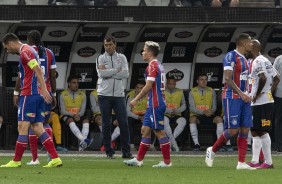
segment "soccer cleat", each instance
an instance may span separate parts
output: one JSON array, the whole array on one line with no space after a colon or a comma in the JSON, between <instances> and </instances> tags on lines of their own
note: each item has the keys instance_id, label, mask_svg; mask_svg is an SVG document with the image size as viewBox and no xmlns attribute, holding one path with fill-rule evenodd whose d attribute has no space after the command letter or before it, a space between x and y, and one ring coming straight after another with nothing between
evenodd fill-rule
<instances>
[{"instance_id":1,"label":"soccer cleat","mask_svg":"<svg viewBox=\"0 0 282 184\"><path fill-rule=\"evenodd\" d=\"M159 164L151 166L154 168L162 168L171 167L172 166L172 162L168 163L170 164L165 164L164 161L160 161Z\"/></svg>"},{"instance_id":2,"label":"soccer cleat","mask_svg":"<svg viewBox=\"0 0 282 184\"><path fill-rule=\"evenodd\" d=\"M40 165L40 163L38 159L34 160L36 161L31 160L31 161L26 163L26 165L31 166L36 165Z\"/></svg>"},{"instance_id":3,"label":"soccer cleat","mask_svg":"<svg viewBox=\"0 0 282 184\"><path fill-rule=\"evenodd\" d=\"M256 168L249 166L247 163L243 162L238 162L236 169L239 170L256 170Z\"/></svg>"},{"instance_id":4,"label":"soccer cleat","mask_svg":"<svg viewBox=\"0 0 282 184\"><path fill-rule=\"evenodd\" d=\"M50 161L47 165L46 165L42 167L46 168L61 167L62 166L62 162L60 158L58 157L59 158L55 158Z\"/></svg>"},{"instance_id":5,"label":"soccer cleat","mask_svg":"<svg viewBox=\"0 0 282 184\"><path fill-rule=\"evenodd\" d=\"M253 162L247 162L247 164L251 167L255 168L260 166L261 164Z\"/></svg>"},{"instance_id":6,"label":"soccer cleat","mask_svg":"<svg viewBox=\"0 0 282 184\"><path fill-rule=\"evenodd\" d=\"M130 160L125 160L123 161L126 165L130 166L134 166L141 167L143 166L143 161L139 161L135 158L134 158Z\"/></svg>"},{"instance_id":7,"label":"soccer cleat","mask_svg":"<svg viewBox=\"0 0 282 184\"><path fill-rule=\"evenodd\" d=\"M197 143L194 147L193 151L200 151L200 145L198 144Z\"/></svg>"},{"instance_id":8,"label":"soccer cleat","mask_svg":"<svg viewBox=\"0 0 282 184\"><path fill-rule=\"evenodd\" d=\"M12 161L14 160L11 161L4 165L1 165L1 167L12 168L21 167L21 161Z\"/></svg>"},{"instance_id":9,"label":"soccer cleat","mask_svg":"<svg viewBox=\"0 0 282 184\"><path fill-rule=\"evenodd\" d=\"M206 154L205 162L208 167L212 167L213 166L213 162L215 154L212 150L212 147L209 147L208 149L207 147Z\"/></svg>"},{"instance_id":10,"label":"soccer cleat","mask_svg":"<svg viewBox=\"0 0 282 184\"><path fill-rule=\"evenodd\" d=\"M260 169L273 169L274 168L273 164L269 164L263 163L257 167L255 168Z\"/></svg>"}]
</instances>

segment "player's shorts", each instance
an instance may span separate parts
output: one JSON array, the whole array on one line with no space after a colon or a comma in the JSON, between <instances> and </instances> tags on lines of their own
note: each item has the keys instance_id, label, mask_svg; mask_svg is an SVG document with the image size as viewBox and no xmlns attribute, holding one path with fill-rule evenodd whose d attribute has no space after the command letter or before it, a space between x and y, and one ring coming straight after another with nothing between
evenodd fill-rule
<instances>
[{"instance_id":1,"label":"player's shorts","mask_svg":"<svg viewBox=\"0 0 282 184\"><path fill-rule=\"evenodd\" d=\"M146 112L145 112L143 125L146 126L147 126L155 130L163 130L164 128L164 115L166 108L166 106L158 106L160 107L152 108L147 108Z\"/></svg>"},{"instance_id":2,"label":"player's shorts","mask_svg":"<svg viewBox=\"0 0 282 184\"><path fill-rule=\"evenodd\" d=\"M42 124L45 120L45 111L46 105L45 107L45 102L42 96L38 95L32 95L28 96L20 96L19 100L18 115L18 121L28 121L32 123L42 122Z\"/></svg>"},{"instance_id":3,"label":"player's shorts","mask_svg":"<svg viewBox=\"0 0 282 184\"><path fill-rule=\"evenodd\" d=\"M253 126L251 129L252 130L261 130L266 132L270 132L271 130L272 124L272 120L274 109L274 103L267 103L267 104L252 106L253 122L254 125Z\"/></svg>"},{"instance_id":4,"label":"player's shorts","mask_svg":"<svg viewBox=\"0 0 282 184\"><path fill-rule=\"evenodd\" d=\"M233 99L225 98L227 99L223 99L224 117L224 125L225 129L237 129L241 127L249 128L253 126L252 119L252 114L251 107L250 103L245 103L241 98L237 99Z\"/></svg>"}]
</instances>

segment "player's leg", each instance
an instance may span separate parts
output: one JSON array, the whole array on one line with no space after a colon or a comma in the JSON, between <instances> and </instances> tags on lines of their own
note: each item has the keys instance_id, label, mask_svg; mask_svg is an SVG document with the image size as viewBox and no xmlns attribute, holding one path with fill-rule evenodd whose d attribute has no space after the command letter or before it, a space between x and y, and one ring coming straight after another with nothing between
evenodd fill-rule
<instances>
[{"instance_id":1,"label":"player's leg","mask_svg":"<svg viewBox=\"0 0 282 184\"><path fill-rule=\"evenodd\" d=\"M170 124L170 118L166 116L164 118L164 128L165 132L168 137L171 144L172 149L177 152L179 152L179 149L176 141L173 135L172 130Z\"/></svg>"},{"instance_id":2,"label":"player's leg","mask_svg":"<svg viewBox=\"0 0 282 184\"><path fill-rule=\"evenodd\" d=\"M29 162L27 162L27 165L39 165L40 163L38 159L38 138L34 133L31 127L29 130L29 143L30 149L32 156L32 160Z\"/></svg>"},{"instance_id":3,"label":"player's leg","mask_svg":"<svg viewBox=\"0 0 282 184\"><path fill-rule=\"evenodd\" d=\"M200 149L200 145L199 143L198 136L197 123L199 123L199 121L197 117L195 116L190 116L189 120L190 124L189 124L191 136L193 140L194 144L194 151L199 151Z\"/></svg>"}]
</instances>

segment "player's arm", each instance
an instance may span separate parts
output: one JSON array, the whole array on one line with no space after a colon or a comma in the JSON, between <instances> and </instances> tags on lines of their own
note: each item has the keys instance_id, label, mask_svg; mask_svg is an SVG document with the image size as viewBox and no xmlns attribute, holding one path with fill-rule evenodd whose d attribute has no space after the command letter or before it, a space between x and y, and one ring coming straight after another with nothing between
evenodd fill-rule
<instances>
[{"instance_id":1,"label":"player's arm","mask_svg":"<svg viewBox=\"0 0 282 184\"><path fill-rule=\"evenodd\" d=\"M278 85L280 81L280 75L277 74L273 79L273 84L272 82L271 91L273 95L275 91L277 86L278 86Z\"/></svg>"},{"instance_id":2,"label":"player's arm","mask_svg":"<svg viewBox=\"0 0 282 184\"><path fill-rule=\"evenodd\" d=\"M251 98L242 92L234 82L232 79L233 73L233 71L231 70L224 70L225 81L228 85L233 90L241 97L244 102L250 102L251 100Z\"/></svg>"},{"instance_id":3,"label":"player's arm","mask_svg":"<svg viewBox=\"0 0 282 184\"><path fill-rule=\"evenodd\" d=\"M265 77L265 73L259 73L258 75L259 79L257 91L254 97L253 98L253 102L257 102L256 101L261 95L261 93L264 87L267 80L266 75Z\"/></svg>"},{"instance_id":4,"label":"player's arm","mask_svg":"<svg viewBox=\"0 0 282 184\"><path fill-rule=\"evenodd\" d=\"M146 96L151 89L155 81L150 80L146 80L146 84L145 85L141 91L130 103L132 106L136 105L137 101L144 97L145 96Z\"/></svg>"},{"instance_id":5,"label":"player's arm","mask_svg":"<svg viewBox=\"0 0 282 184\"><path fill-rule=\"evenodd\" d=\"M16 80L16 82L14 91L13 102L14 106L18 106L18 99L20 91L20 78L19 73Z\"/></svg>"},{"instance_id":6,"label":"player's arm","mask_svg":"<svg viewBox=\"0 0 282 184\"><path fill-rule=\"evenodd\" d=\"M41 68L39 66L38 61L37 63L36 59L32 59L26 64L34 71L37 78L38 83L39 82L41 90L41 94L43 97L45 101L45 102L50 103L52 102L52 98L48 91L47 90L45 82Z\"/></svg>"}]
</instances>

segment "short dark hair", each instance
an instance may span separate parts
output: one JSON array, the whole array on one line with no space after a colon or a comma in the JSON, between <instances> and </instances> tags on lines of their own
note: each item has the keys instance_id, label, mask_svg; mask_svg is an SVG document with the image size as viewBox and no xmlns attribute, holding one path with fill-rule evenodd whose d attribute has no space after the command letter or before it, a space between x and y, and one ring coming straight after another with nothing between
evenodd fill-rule
<instances>
[{"instance_id":1,"label":"short dark hair","mask_svg":"<svg viewBox=\"0 0 282 184\"><path fill-rule=\"evenodd\" d=\"M7 33L7 35L6 33L2 39L2 41L5 45L8 44L9 41L15 41L13 42L18 41L19 41L19 40L18 36L13 33Z\"/></svg>"},{"instance_id":2,"label":"short dark hair","mask_svg":"<svg viewBox=\"0 0 282 184\"><path fill-rule=\"evenodd\" d=\"M206 72L199 72L198 74L197 72L196 79L197 80L199 80L200 77L204 76L208 77Z\"/></svg>"},{"instance_id":3,"label":"short dark hair","mask_svg":"<svg viewBox=\"0 0 282 184\"><path fill-rule=\"evenodd\" d=\"M112 42L111 41L115 44L116 44L116 41L114 37L108 36L104 38L104 41L108 42Z\"/></svg>"},{"instance_id":4,"label":"short dark hair","mask_svg":"<svg viewBox=\"0 0 282 184\"><path fill-rule=\"evenodd\" d=\"M77 79L79 80L80 77L77 75L69 75L67 79L67 82L70 83L72 81L70 80Z\"/></svg>"},{"instance_id":5,"label":"short dark hair","mask_svg":"<svg viewBox=\"0 0 282 184\"><path fill-rule=\"evenodd\" d=\"M243 41L250 38L250 35L246 33L242 33L238 35L237 35L235 39L235 41L236 45L240 45L242 42Z\"/></svg>"}]
</instances>

